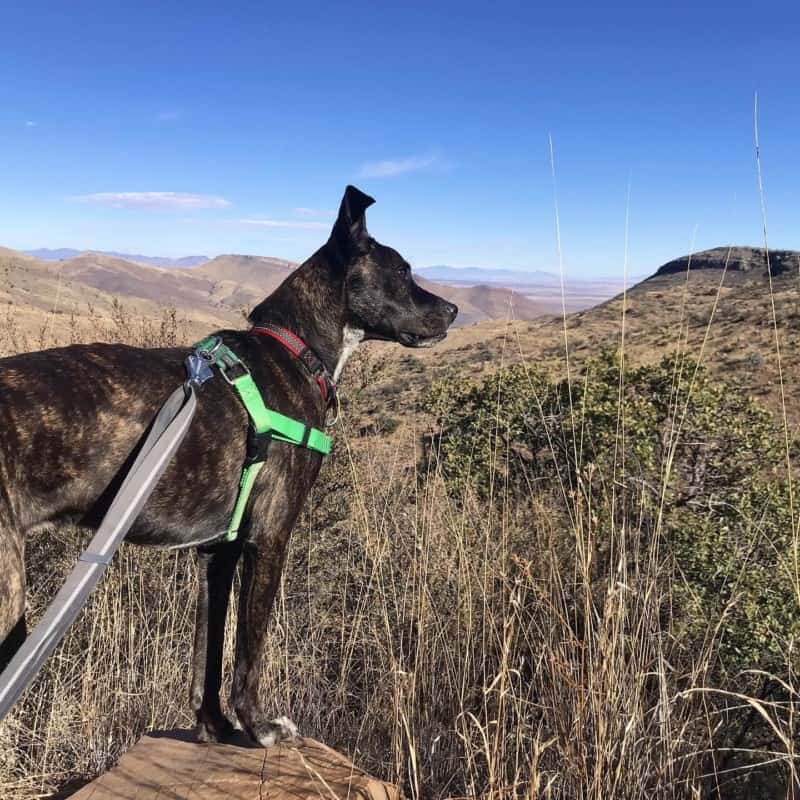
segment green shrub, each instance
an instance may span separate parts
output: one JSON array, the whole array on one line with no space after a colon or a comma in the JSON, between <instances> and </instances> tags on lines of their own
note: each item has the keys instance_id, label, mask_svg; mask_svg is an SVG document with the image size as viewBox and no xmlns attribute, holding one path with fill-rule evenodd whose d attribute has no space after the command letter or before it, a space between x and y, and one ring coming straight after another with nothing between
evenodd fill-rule
<instances>
[{"instance_id":1,"label":"green shrub","mask_svg":"<svg viewBox=\"0 0 800 800\"><path fill-rule=\"evenodd\" d=\"M778 476L782 463L781 439L769 413L736 387L714 382L694 361L673 357L622 371L618 356L607 352L588 362L580 375L570 380L551 381L543 372L519 364L500 371L471 387L445 381L433 387L425 406L438 420L438 432L431 440L432 454L455 499L468 487L484 499L503 497L516 502L548 496L577 520L579 504L591 517L596 533L598 573L610 576L614 563L603 564L604 542L612 525L642 539L659 536L684 580L673 592L678 606L671 612L687 649L701 646L710 628L717 630L722 668L733 671L754 667L785 672L789 643L800 631L797 612L795 542L786 485Z\"/></svg>"}]
</instances>

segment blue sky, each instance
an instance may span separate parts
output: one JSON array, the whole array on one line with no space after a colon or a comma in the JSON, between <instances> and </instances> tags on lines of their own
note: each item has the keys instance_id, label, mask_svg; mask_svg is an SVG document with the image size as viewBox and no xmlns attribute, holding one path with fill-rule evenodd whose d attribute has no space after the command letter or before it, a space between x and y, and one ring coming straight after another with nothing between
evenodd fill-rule
<instances>
[{"instance_id":1,"label":"blue sky","mask_svg":"<svg viewBox=\"0 0 800 800\"><path fill-rule=\"evenodd\" d=\"M759 92L761 144L771 246L800 249L797 191L800 184L800 10L797 3L538 4L496 3L45 3L5 4L0 34L0 245L21 248L68 246L176 256L197 253L248 252L301 260L323 242L345 183L352 182L377 197L368 219L372 234L403 252L415 267L434 264L552 270L558 267L548 137L553 136L565 268L569 276L606 276L622 274L627 193L630 180L630 272L643 273L690 249L729 243L759 244L762 238L753 143L753 96Z\"/></svg>"}]
</instances>

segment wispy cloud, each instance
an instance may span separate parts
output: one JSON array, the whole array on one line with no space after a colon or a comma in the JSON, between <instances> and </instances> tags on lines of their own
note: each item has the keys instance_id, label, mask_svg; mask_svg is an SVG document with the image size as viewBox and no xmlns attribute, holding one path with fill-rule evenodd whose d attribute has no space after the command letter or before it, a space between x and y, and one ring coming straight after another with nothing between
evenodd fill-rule
<instances>
[{"instance_id":1,"label":"wispy cloud","mask_svg":"<svg viewBox=\"0 0 800 800\"><path fill-rule=\"evenodd\" d=\"M443 165L439 157L435 155L417 156L389 159L362 163L358 176L368 178L393 177L412 172L419 171Z\"/></svg>"},{"instance_id":2,"label":"wispy cloud","mask_svg":"<svg viewBox=\"0 0 800 800\"><path fill-rule=\"evenodd\" d=\"M331 218L335 215L335 211L330 209L320 209L303 207L299 207L292 210L295 216L306 218Z\"/></svg>"},{"instance_id":3,"label":"wispy cloud","mask_svg":"<svg viewBox=\"0 0 800 800\"><path fill-rule=\"evenodd\" d=\"M28 128L37 127L38 123L36 121L29 120L25 121L24 126Z\"/></svg>"},{"instance_id":4,"label":"wispy cloud","mask_svg":"<svg viewBox=\"0 0 800 800\"><path fill-rule=\"evenodd\" d=\"M226 198L217 195L199 194L179 192L102 192L91 194L74 196L69 199L77 202L119 208L146 209L215 209L231 207L231 203Z\"/></svg>"},{"instance_id":5,"label":"wispy cloud","mask_svg":"<svg viewBox=\"0 0 800 800\"><path fill-rule=\"evenodd\" d=\"M159 121L175 121L181 119L183 115L183 111L180 109L176 109L172 110L167 110L156 113L156 119Z\"/></svg>"},{"instance_id":6,"label":"wispy cloud","mask_svg":"<svg viewBox=\"0 0 800 800\"><path fill-rule=\"evenodd\" d=\"M280 229L326 230L330 229L330 224L326 222L306 220L284 220L252 217L233 220L236 224L257 227Z\"/></svg>"}]
</instances>

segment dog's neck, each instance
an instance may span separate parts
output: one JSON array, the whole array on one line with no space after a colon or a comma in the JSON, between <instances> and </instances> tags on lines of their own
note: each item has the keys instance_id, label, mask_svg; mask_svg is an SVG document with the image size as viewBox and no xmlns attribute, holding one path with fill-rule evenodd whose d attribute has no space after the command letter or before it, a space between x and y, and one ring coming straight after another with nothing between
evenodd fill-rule
<instances>
[{"instance_id":1,"label":"dog's neck","mask_svg":"<svg viewBox=\"0 0 800 800\"><path fill-rule=\"evenodd\" d=\"M333 374L334 382L338 382L342 371L347 361L359 344L364 339L365 333L363 329L351 325L345 324L343 331L343 344Z\"/></svg>"},{"instance_id":2,"label":"dog's neck","mask_svg":"<svg viewBox=\"0 0 800 800\"><path fill-rule=\"evenodd\" d=\"M286 327L302 339L321 360L337 381L347 360L365 334L354 325L348 323L345 305L345 294L343 272L331 269L323 248L300 266L267 298L251 312L250 321L254 324L274 323Z\"/></svg>"}]
</instances>

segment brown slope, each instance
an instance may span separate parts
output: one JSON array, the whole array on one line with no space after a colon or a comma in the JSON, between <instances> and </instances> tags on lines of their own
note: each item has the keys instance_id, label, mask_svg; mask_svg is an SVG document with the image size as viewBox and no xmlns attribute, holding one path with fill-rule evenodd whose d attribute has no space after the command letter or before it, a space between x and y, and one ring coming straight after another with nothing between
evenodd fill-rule
<instances>
[{"instance_id":1,"label":"brown slope","mask_svg":"<svg viewBox=\"0 0 800 800\"><path fill-rule=\"evenodd\" d=\"M275 289L290 272L289 262L274 259L250 256L220 256L198 267L192 268L167 268L134 262L105 254L89 252L60 262L62 273L71 280L122 297L139 298L181 307L216 306L221 304L237 308L253 305Z\"/></svg>"},{"instance_id":2,"label":"brown slope","mask_svg":"<svg viewBox=\"0 0 800 800\"><path fill-rule=\"evenodd\" d=\"M78 257L61 262L63 273L72 280L118 296L145 299L181 307L226 306L237 309L250 308L275 289L291 271L289 262L268 258L232 255L220 256L197 268L167 268L133 262L120 258L98 253L85 253Z\"/></svg>"},{"instance_id":3,"label":"brown slope","mask_svg":"<svg viewBox=\"0 0 800 800\"><path fill-rule=\"evenodd\" d=\"M10 261L24 262L31 263L35 263L39 261L39 259L27 254L5 247L0 247L0 266Z\"/></svg>"},{"instance_id":4,"label":"brown slope","mask_svg":"<svg viewBox=\"0 0 800 800\"><path fill-rule=\"evenodd\" d=\"M6 318L14 312L15 308L26 308L43 311L52 309L58 295L76 300L78 293L69 286L63 286L64 282L59 276L57 268L42 262L37 259L6 248L0 248L0 302L4 307Z\"/></svg>"},{"instance_id":5,"label":"brown slope","mask_svg":"<svg viewBox=\"0 0 800 800\"><path fill-rule=\"evenodd\" d=\"M13 352L60 345L75 341L91 341L118 337L123 319L143 330L146 321L157 326L164 317L167 305L175 305L161 279L154 277L151 268L144 266L142 274L132 262L117 264L92 257L61 262L45 261L0 247L0 356ZM207 295L202 302L186 304L177 311L181 334L189 342L210 330L241 324L241 314L237 309L212 306ZM104 287L116 286L121 291L107 291ZM152 291L154 285L160 288L160 292Z\"/></svg>"},{"instance_id":6,"label":"brown slope","mask_svg":"<svg viewBox=\"0 0 800 800\"><path fill-rule=\"evenodd\" d=\"M273 291L292 271L294 264L284 260L255 256L223 255L195 268L164 268L103 253L89 252L61 261L49 261L7 250L0 250L3 284L0 288L0 300L12 309L17 324L30 333L46 324L55 337L49 344L62 343L67 336L74 338L77 330L91 330L95 316L110 319L118 302L140 317L159 318L167 306L176 307L181 318L199 325L219 326L242 323L241 311L252 307ZM494 318L532 319L548 312L548 308L508 289L494 286L453 287L421 280L432 291L456 302L460 309L457 326Z\"/></svg>"},{"instance_id":7,"label":"brown slope","mask_svg":"<svg viewBox=\"0 0 800 800\"><path fill-rule=\"evenodd\" d=\"M297 265L288 261L269 257L246 255L231 254L221 255L200 266L181 270L190 274L203 276L218 282L225 281L259 287L270 286L276 287L291 271Z\"/></svg>"},{"instance_id":8,"label":"brown slope","mask_svg":"<svg viewBox=\"0 0 800 800\"><path fill-rule=\"evenodd\" d=\"M426 289L455 303L459 308L459 314L455 324L461 326L490 319L519 319L523 320L534 319L555 311L544 303L537 303L517 292L503 287L483 285L464 287L458 287L436 283L416 276L417 282Z\"/></svg>"},{"instance_id":9,"label":"brown slope","mask_svg":"<svg viewBox=\"0 0 800 800\"><path fill-rule=\"evenodd\" d=\"M534 302L518 292L498 286L479 285L472 287L468 287L463 290L465 299L474 306L481 309L490 319L504 319L508 317L521 320L529 320L553 313L557 310L543 303Z\"/></svg>"},{"instance_id":10,"label":"brown slope","mask_svg":"<svg viewBox=\"0 0 800 800\"><path fill-rule=\"evenodd\" d=\"M219 256L198 267L176 271L190 275L202 276L214 282L211 294L212 302L219 303L238 308L250 308L276 289L291 272L296 265L291 262L275 258L232 254Z\"/></svg>"},{"instance_id":11,"label":"brown slope","mask_svg":"<svg viewBox=\"0 0 800 800\"><path fill-rule=\"evenodd\" d=\"M177 270L136 263L122 258L101 254L88 252L60 262L62 274L72 281L122 297L133 297L181 306L190 306L208 302L215 283L202 275L189 275Z\"/></svg>"},{"instance_id":12,"label":"brown slope","mask_svg":"<svg viewBox=\"0 0 800 800\"><path fill-rule=\"evenodd\" d=\"M800 434L800 281L797 271L785 271L772 279L772 292L764 269L724 271L719 265L684 273L659 273L626 292L594 308L560 317L511 322L487 321L451 331L446 340L430 350L413 351L413 356L425 366L411 377L420 385L403 384L403 393L388 400L402 410L436 378L458 374L471 381L505 364L522 361L560 377L565 374L564 340L566 327L572 375L578 375L583 364L605 348L618 350L623 340L623 309L626 364L631 365L654 362L669 354L680 353L700 362L717 378L737 384L771 408L780 420L782 413L781 394L772 309L773 299L780 343L786 411L789 418L792 438ZM401 365L411 352L387 347L388 360ZM375 389L380 396L388 396L388 391L379 385Z\"/></svg>"}]
</instances>

